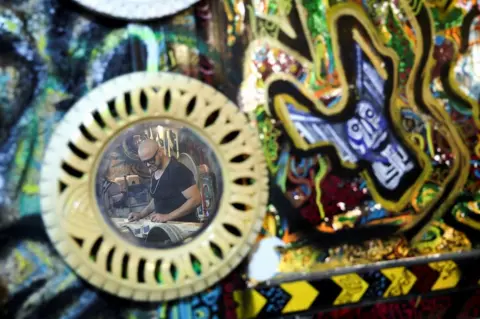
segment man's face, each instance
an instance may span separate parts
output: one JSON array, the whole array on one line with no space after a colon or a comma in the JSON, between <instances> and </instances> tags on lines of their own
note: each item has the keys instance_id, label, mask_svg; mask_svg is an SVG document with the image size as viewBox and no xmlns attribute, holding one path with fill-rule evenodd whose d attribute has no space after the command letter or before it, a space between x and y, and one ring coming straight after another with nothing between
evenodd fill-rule
<instances>
[{"instance_id":1,"label":"man's face","mask_svg":"<svg viewBox=\"0 0 480 319\"><path fill-rule=\"evenodd\" d=\"M151 172L155 172L157 170L162 168L162 160L164 156L164 152L163 148L159 147L155 149L140 150L139 153L140 160L148 167Z\"/></svg>"}]
</instances>

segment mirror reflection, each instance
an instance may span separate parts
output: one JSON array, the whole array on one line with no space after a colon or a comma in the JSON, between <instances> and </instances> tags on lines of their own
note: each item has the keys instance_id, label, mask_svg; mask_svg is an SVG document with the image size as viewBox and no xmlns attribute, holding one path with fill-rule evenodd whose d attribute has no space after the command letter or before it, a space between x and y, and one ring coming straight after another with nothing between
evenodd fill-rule
<instances>
[{"instance_id":1,"label":"mirror reflection","mask_svg":"<svg viewBox=\"0 0 480 319\"><path fill-rule=\"evenodd\" d=\"M127 129L115 138L104 152L100 163L96 181L96 194L100 209L109 223L126 239L143 246L153 246L158 247L179 244L192 237L204 228L214 216L220 200L222 189L221 169L213 151L204 140L193 131L180 123L165 120L138 124Z\"/></svg>"}]
</instances>

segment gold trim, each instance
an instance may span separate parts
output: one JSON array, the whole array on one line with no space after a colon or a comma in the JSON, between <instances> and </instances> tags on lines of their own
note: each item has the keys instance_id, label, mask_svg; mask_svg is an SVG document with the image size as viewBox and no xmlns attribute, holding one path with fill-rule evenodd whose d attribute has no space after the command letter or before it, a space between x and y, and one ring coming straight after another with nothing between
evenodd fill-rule
<instances>
[{"instance_id":1,"label":"gold trim","mask_svg":"<svg viewBox=\"0 0 480 319\"><path fill-rule=\"evenodd\" d=\"M456 159L452 167L451 172L444 182L446 184L455 179L454 185L449 193L443 197L443 201L433 214L431 220L435 220L441 217L451 205L465 184L468 178L470 163L470 153L450 119L448 114L433 96L430 88L431 78L430 70L434 67L435 60L432 55L433 45L428 48L429 52L422 82L422 96L426 106L436 119L442 123L445 127L441 129L450 146ZM430 12L421 1L418 4L418 8L415 10L403 1L399 2L403 7L407 15L418 38L418 43L415 52L415 61L407 83L407 98L411 106L415 104L415 100L413 87L419 83L414 83L416 76L420 68L421 58L423 55L423 35L419 20L421 19L423 23L426 23L425 17L419 17L420 13L423 9L427 15L428 20L427 24L432 36L434 35L433 20ZM422 237L429 228L429 223L424 226L415 236L412 240L415 242L420 241Z\"/></svg>"},{"instance_id":2,"label":"gold trim","mask_svg":"<svg viewBox=\"0 0 480 319\"><path fill-rule=\"evenodd\" d=\"M401 211L410 201L412 194L420 188L426 180L432 169L431 165L426 154L418 151L418 146L406 137L399 134L402 141L412 148L416 150L415 154L422 168L422 172L415 182L403 195L399 200L394 202L384 198L378 192L374 186L373 180L365 170L360 173L367 181L373 198L385 208L394 211ZM360 6L352 4L338 4L328 12L327 18L330 30L336 30L335 26L338 18L349 15L356 18L358 22L362 24L375 49L381 54L389 58L393 61L394 69L398 70L398 58L393 50L382 45L373 32L373 26ZM266 85L265 94L268 95L268 87L273 82L279 79L285 80L295 84L304 95L312 101L315 108L327 117L342 112L347 104L348 94L343 94L341 99L335 107L330 109L325 106L307 89L294 76L289 74L278 73L270 76L266 79ZM285 129L292 140L296 148L306 151L319 149L333 144L330 142L322 142L312 145L308 145L299 134L295 128L286 110L285 102L286 98L277 97L273 103L276 113L284 124ZM398 95L397 74L389 75L393 77L392 82L393 90L390 99L390 109L393 122L397 132L402 132L400 125L401 114L397 107L395 101ZM338 44L338 34L334 31L332 33L332 41L335 58L339 71L340 82L343 89L348 87L348 83L343 66L340 60L340 54ZM342 160L340 164L347 169L357 169L357 164L346 162ZM385 76L385 71L377 58L372 63L376 70L382 70ZM415 222L403 228L405 230L414 226L422 217L418 217ZM361 47L368 47L363 38L357 37L357 40L363 42ZM293 104L298 106L297 101L289 101ZM346 88L343 92L348 92ZM269 38L266 42L270 43Z\"/></svg>"},{"instance_id":3,"label":"gold trim","mask_svg":"<svg viewBox=\"0 0 480 319\"><path fill-rule=\"evenodd\" d=\"M414 83L420 70L426 74L422 80L422 99L427 109L421 111L441 123L438 129L447 141L456 160L442 186L451 184L449 191L442 190L438 197L424 208L421 214L415 216L413 221L400 230L406 231L419 223L425 215L430 214L430 221L441 216L462 188L468 175L469 160L469 152L447 114L433 97L430 91L430 80L429 71L433 66L433 56L429 53L426 65L421 69L421 58L423 54L423 35L419 19L433 32L433 21L430 13L421 1L412 1L402 0L399 5L404 9L417 37L414 65L409 75L406 87L408 103L411 108L418 111L414 94ZM399 59L394 50L382 44L378 34L362 7L357 4L348 4L342 3L329 7L326 18L328 23L338 75L339 85L334 88L343 92L340 100L334 107L329 109L309 92L308 88L289 74L276 73L265 79L265 101L268 101L268 85L277 78L292 82L308 98L313 102L314 107L326 117L341 113L345 108L349 90L344 67L340 61L338 31L334 22L340 17L346 15L354 16L365 29L367 35L371 41L371 45L366 45L361 38L354 39L364 48L368 47L376 49L379 53L392 59L395 71L398 70ZM415 184L413 184L400 200L395 202L389 201L381 196L375 188L367 173L362 173L368 184L373 198L388 210L399 211L407 206L412 195L417 193L426 181L432 170L432 166L426 154L419 151L419 147L408 134L402 133L400 117L400 109L395 105L398 94L398 74L396 73L387 76L393 76L393 90L390 100L390 109L394 127L399 134L399 138L415 152L420 165L423 169ZM247 50L244 72L244 78L248 78L252 75L251 62L248 60L258 48L267 46L281 50L294 57L308 71L318 73L318 59L311 47L312 42L305 21L304 8L299 0L294 1L300 14L301 26L314 58L311 62L293 48L289 47L270 37L260 37L253 40ZM314 145L307 145L297 131L292 129L288 114L277 111L284 109L285 96L279 96L274 102L273 106L279 115L296 147L303 150L312 150L322 147L325 143ZM428 222L417 234L413 240L418 240L429 227ZM372 62L379 73L385 72L374 56ZM341 161L342 166L346 168L355 168L354 164ZM431 45L428 49L430 53L433 48ZM266 108L267 113L271 116L270 110ZM473 110L475 119L477 111ZM448 76L452 78L452 71ZM285 20L284 24L291 23Z\"/></svg>"},{"instance_id":4,"label":"gold trim","mask_svg":"<svg viewBox=\"0 0 480 319\"><path fill-rule=\"evenodd\" d=\"M41 202L44 222L52 242L68 264L82 277L95 286L118 296L145 301L162 301L187 296L207 288L225 276L238 265L250 250L262 225L268 197L267 169L260 142L254 128L249 125L246 118L223 94L197 80L176 74L138 72L116 78L98 87L74 105L55 130L47 150L41 176ZM96 203L94 182L103 151L110 141L126 128L137 123L151 120L169 120L181 122L204 138L215 153L221 168L223 185L223 191L217 214L210 224L199 234L181 246L162 249L140 247L126 241L107 224ZM83 160L67 146L71 142L88 156ZM76 177L62 168L64 162L83 176ZM192 258L197 259L201 265L202 271L198 276L194 271ZM231 225L239 230L240 236L233 235L224 225ZM253 185L238 184L238 180L247 178L254 179ZM131 111L127 108L124 95L127 91L131 97ZM95 260L91 258L92 248L101 241ZM113 115L108 103L111 99L115 101L113 107L119 117ZM224 140L225 136L238 131L237 137L232 140ZM82 125L96 141L92 140L81 131ZM147 102L142 109L141 98L142 92L147 98ZM164 103L168 91L170 95L170 108ZM140 281L137 273L143 270L144 281ZM96 112L104 124L104 128L94 116ZM221 254L215 253L212 245L221 249ZM244 209L234 207L236 203L244 205ZM172 275L171 267L176 268L176 277ZM126 255L128 259L126 266L122 266ZM75 239L83 241L80 246ZM196 105L191 108L193 99Z\"/></svg>"}]
</instances>

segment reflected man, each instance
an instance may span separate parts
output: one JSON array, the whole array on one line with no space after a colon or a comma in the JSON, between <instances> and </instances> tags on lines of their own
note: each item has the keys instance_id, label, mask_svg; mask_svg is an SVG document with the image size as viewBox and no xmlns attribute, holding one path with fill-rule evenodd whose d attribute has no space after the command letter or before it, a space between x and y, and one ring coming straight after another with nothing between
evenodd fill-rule
<instances>
[{"instance_id":1,"label":"reflected man","mask_svg":"<svg viewBox=\"0 0 480 319\"><path fill-rule=\"evenodd\" d=\"M147 139L140 143L137 151L141 161L149 168L151 174L150 187L150 192L152 199L148 206L140 212L132 213L128 216L129 221L133 221L138 220L152 214L151 219L154 222L181 221L190 222L198 222L196 214L196 209L201 203L201 196L192 172L186 166L179 162L173 157L167 156L163 147L153 140Z\"/></svg>"}]
</instances>

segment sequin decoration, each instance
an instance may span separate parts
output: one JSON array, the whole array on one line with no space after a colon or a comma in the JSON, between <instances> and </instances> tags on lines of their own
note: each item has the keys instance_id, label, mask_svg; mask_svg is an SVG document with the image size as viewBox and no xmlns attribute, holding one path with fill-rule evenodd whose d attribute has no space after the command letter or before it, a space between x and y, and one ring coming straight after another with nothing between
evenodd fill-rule
<instances>
[{"instance_id":1,"label":"sequin decoration","mask_svg":"<svg viewBox=\"0 0 480 319\"><path fill-rule=\"evenodd\" d=\"M316 227L317 232L334 236L340 230L358 231L362 238L368 237L368 227L394 226L401 230L386 239L369 239L359 244L360 238L354 235L336 239L343 242L356 241L326 249L313 249L300 244L306 238L294 238L282 252L276 276L283 278L290 273L325 270L338 267L441 253L459 252L479 248L474 233L480 229L477 191L480 186L479 97L476 91L476 46L480 11L476 2L462 1L388 2L314 1L289 1L288 12L277 10L271 1L246 1L253 38L246 51L244 78L239 95L240 105L258 126L274 182L291 204L292 209L286 212L272 201L280 216L296 214ZM459 222L471 229L455 229Z\"/></svg>"},{"instance_id":2,"label":"sequin decoration","mask_svg":"<svg viewBox=\"0 0 480 319\"><path fill-rule=\"evenodd\" d=\"M30 318L34 316L46 318L115 317L143 318L147 317L172 318L186 315L201 318L220 318L220 285L192 299L139 309L138 304L121 301L117 303L108 296L100 295L90 287L86 287L58 257L43 232L43 225L39 216L39 174L46 145L55 126L78 98L101 83L120 75L139 70L178 72L200 78L199 57L204 57L217 66L223 66L219 61L220 54L207 44L205 38L197 34L195 10L190 9L167 19L139 24L118 22L104 17L99 18L71 5L69 1L45 0L5 0L0 2L0 160L0 224L2 239L0 277L8 289L6 305L0 290L0 317ZM126 151L119 149L119 162L135 171ZM214 75L211 84L219 80Z\"/></svg>"},{"instance_id":3,"label":"sequin decoration","mask_svg":"<svg viewBox=\"0 0 480 319\"><path fill-rule=\"evenodd\" d=\"M326 50L320 49L330 60L318 59L317 51L299 51L287 41L288 32L279 32L278 39L272 40L272 35L261 30L253 31L259 37L250 47L245 66L246 72L244 95L250 95L252 91L268 91L269 103L249 101L248 108L243 105L245 111L256 110L259 127L264 127L263 122L280 120L283 124L277 124L294 141L294 147L303 151L317 151L327 157L322 157L323 165L316 164L317 158L311 161L306 158L289 155L288 164L283 166L285 171L276 173L287 178L278 186L285 188L286 194L303 215L326 230L357 227L362 224L393 223L408 227L429 210L429 206L444 197L446 182L453 178L452 172L461 170L458 164L463 151L456 146L449 132L454 132L451 124L438 117L422 113L410 94L403 90L398 96L390 97L386 95L393 82L404 74L411 74L413 53L406 52L398 69L384 69L389 57L378 58L381 49L374 49L367 29L362 29L360 22L344 20L358 30L352 33L352 42L346 42L346 34L338 44L331 41L335 36L325 27L321 33L327 8L320 5L317 9L304 11L307 6L291 11L289 19L304 19L304 26L312 24L311 16L315 17L319 28L305 33L303 46L316 47L307 41L315 35L322 37ZM340 83L341 75L332 60L335 45L338 50L346 46L350 55L340 59L343 65L356 75L349 80L349 88L356 88L357 106L344 106L346 83ZM394 14L397 8L386 6L387 31L391 34L403 32ZM408 35L401 36L395 35L385 45L398 51L402 45L407 51L416 41L409 42ZM411 117L415 117L415 127L391 129L388 121L411 121ZM322 190L332 178L338 180L343 186L334 192L330 189ZM280 153L274 154L269 146L268 157L270 162L279 161ZM357 114L350 118L340 115L341 107ZM334 147L339 155L339 159L328 154L328 147ZM405 88L407 82L414 81L411 77L397 83ZM258 19L262 19L265 7L259 5ZM273 102L277 93L285 102ZM385 109L384 103L392 98L390 107ZM330 196L347 199L338 201L332 200ZM305 31L297 23L297 33ZM400 74L388 77L387 71ZM280 145L272 149L283 150L285 146ZM306 20L302 17L303 12L308 12ZM433 137L437 143L437 147L430 141ZM267 145L272 145L271 139L267 139Z\"/></svg>"}]
</instances>

